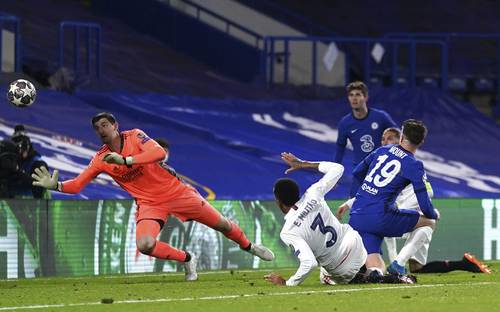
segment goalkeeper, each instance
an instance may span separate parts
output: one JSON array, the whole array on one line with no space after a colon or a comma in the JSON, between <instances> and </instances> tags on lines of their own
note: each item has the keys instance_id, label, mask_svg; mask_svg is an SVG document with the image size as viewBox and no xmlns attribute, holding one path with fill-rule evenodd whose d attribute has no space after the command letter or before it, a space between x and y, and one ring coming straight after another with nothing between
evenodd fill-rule
<instances>
[{"instance_id":1,"label":"goalkeeper","mask_svg":"<svg viewBox=\"0 0 500 312\"><path fill-rule=\"evenodd\" d=\"M35 169L33 185L66 193L77 193L103 171L109 175L136 200L138 208L136 215L136 244L141 253L161 259L183 262L187 281L198 279L196 269L197 257L184 250L180 250L156 239L169 215L174 215L182 221L193 220L204 224L218 231L238 244L240 248L264 260L270 261L274 259L274 254L266 247L254 244L249 241L238 225L225 218L214 208L192 187L182 182L173 170L168 170L168 166L162 166L160 162L165 159L166 153L163 148L139 129L119 132L118 123L112 114L104 112L93 117L92 124L103 145L93 158L87 168L75 178L67 181L59 182L57 169L51 175L45 167Z\"/></svg>"}]
</instances>

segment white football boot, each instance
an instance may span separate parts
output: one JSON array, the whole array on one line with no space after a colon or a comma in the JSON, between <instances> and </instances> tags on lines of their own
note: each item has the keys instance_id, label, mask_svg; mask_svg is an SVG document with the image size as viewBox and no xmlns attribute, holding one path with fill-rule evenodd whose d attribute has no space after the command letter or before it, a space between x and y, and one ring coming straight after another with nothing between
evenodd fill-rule
<instances>
[{"instance_id":1,"label":"white football boot","mask_svg":"<svg viewBox=\"0 0 500 312\"><path fill-rule=\"evenodd\" d=\"M261 245L253 244L252 242L250 249L248 252L266 261L270 261L274 260L275 257L273 252L265 246Z\"/></svg>"},{"instance_id":2,"label":"white football boot","mask_svg":"<svg viewBox=\"0 0 500 312\"><path fill-rule=\"evenodd\" d=\"M184 262L185 276L185 280L188 281L194 281L198 279L198 275L196 270L197 264L197 257L193 254L191 254L191 258L189 262Z\"/></svg>"}]
</instances>

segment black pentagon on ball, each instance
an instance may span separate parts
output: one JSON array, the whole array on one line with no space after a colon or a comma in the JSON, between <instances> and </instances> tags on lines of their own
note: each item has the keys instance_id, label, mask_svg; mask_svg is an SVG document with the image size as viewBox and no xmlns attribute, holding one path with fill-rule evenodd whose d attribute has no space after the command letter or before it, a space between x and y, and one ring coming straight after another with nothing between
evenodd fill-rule
<instances>
[{"instance_id":1,"label":"black pentagon on ball","mask_svg":"<svg viewBox=\"0 0 500 312\"><path fill-rule=\"evenodd\" d=\"M26 95L21 98L21 103L26 105L30 103L31 99L32 98L28 95Z\"/></svg>"},{"instance_id":2,"label":"black pentagon on ball","mask_svg":"<svg viewBox=\"0 0 500 312\"><path fill-rule=\"evenodd\" d=\"M16 83L16 87L21 88L25 88L26 86L26 82L22 81Z\"/></svg>"}]
</instances>

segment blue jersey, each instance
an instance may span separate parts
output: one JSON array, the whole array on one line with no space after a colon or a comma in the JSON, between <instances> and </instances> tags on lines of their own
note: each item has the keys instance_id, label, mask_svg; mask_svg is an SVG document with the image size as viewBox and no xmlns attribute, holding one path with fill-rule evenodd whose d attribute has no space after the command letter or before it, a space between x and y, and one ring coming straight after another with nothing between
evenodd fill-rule
<instances>
[{"instance_id":1,"label":"blue jersey","mask_svg":"<svg viewBox=\"0 0 500 312\"><path fill-rule=\"evenodd\" d=\"M399 145L387 145L379 148L368 156L355 168L353 173L355 182L360 186L356 194L356 199L351 209L351 214L382 214L397 209L394 204L396 198L403 189L410 183L413 185L419 206L426 217L433 219L437 218L436 214L426 190L426 176L422 162L415 159L412 153L406 150Z\"/></svg>"},{"instance_id":2,"label":"blue jersey","mask_svg":"<svg viewBox=\"0 0 500 312\"><path fill-rule=\"evenodd\" d=\"M364 159L369 154L381 145L381 139L384 130L391 127L397 127L393 120L385 111L376 109L370 108L366 117L362 119L356 119L352 113L348 114L341 119L338 128L337 151L334 160L337 163L341 163L345 150L348 138L352 145L354 154L353 163L355 166Z\"/></svg>"}]
</instances>

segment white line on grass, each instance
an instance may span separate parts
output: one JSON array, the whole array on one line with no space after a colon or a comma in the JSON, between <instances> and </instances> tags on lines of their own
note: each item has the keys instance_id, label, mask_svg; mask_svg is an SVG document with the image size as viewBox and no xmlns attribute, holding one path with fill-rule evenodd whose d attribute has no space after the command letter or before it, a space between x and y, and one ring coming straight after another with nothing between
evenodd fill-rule
<instances>
[{"instance_id":1,"label":"white line on grass","mask_svg":"<svg viewBox=\"0 0 500 312\"><path fill-rule=\"evenodd\" d=\"M449 284L437 284L421 285L389 286L373 288L355 288L333 289L317 291L312 290L270 293L266 294L261 293L253 294L229 295L198 297L170 298L147 299L139 300L130 300L114 301L113 304L124 304L147 303L168 302L185 301L208 300L221 300L242 298L272 296L286 296L308 294L335 293L360 292L365 291L375 291L399 289L432 288L439 287L462 286L479 286L497 284L497 282L477 282L479 283ZM48 305L36 305L22 306L0 307L0 311L30 309L59 308L65 307L88 306L98 305L103 304L100 302L87 302L83 303L58 304Z\"/></svg>"},{"instance_id":2,"label":"white line on grass","mask_svg":"<svg viewBox=\"0 0 500 312\"><path fill-rule=\"evenodd\" d=\"M183 272L151 272L146 274L132 273L128 273L117 275L91 275L87 276L65 277L46 277L29 279L25 278L9 279L0 280L0 282L12 282L27 281L34 282L39 281L41 282L53 279L62 280L80 280L92 278L112 279L127 278L125 279L134 278L152 277L167 276L183 276L186 274ZM207 275L225 273L230 274L231 271L235 274L240 273L270 272L273 270L269 269L253 269L243 270L236 269L232 270L225 270L207 271L196 272L200 275ZM281 269L287 269L286 267Z\"/></svg>"}]
</instances>

